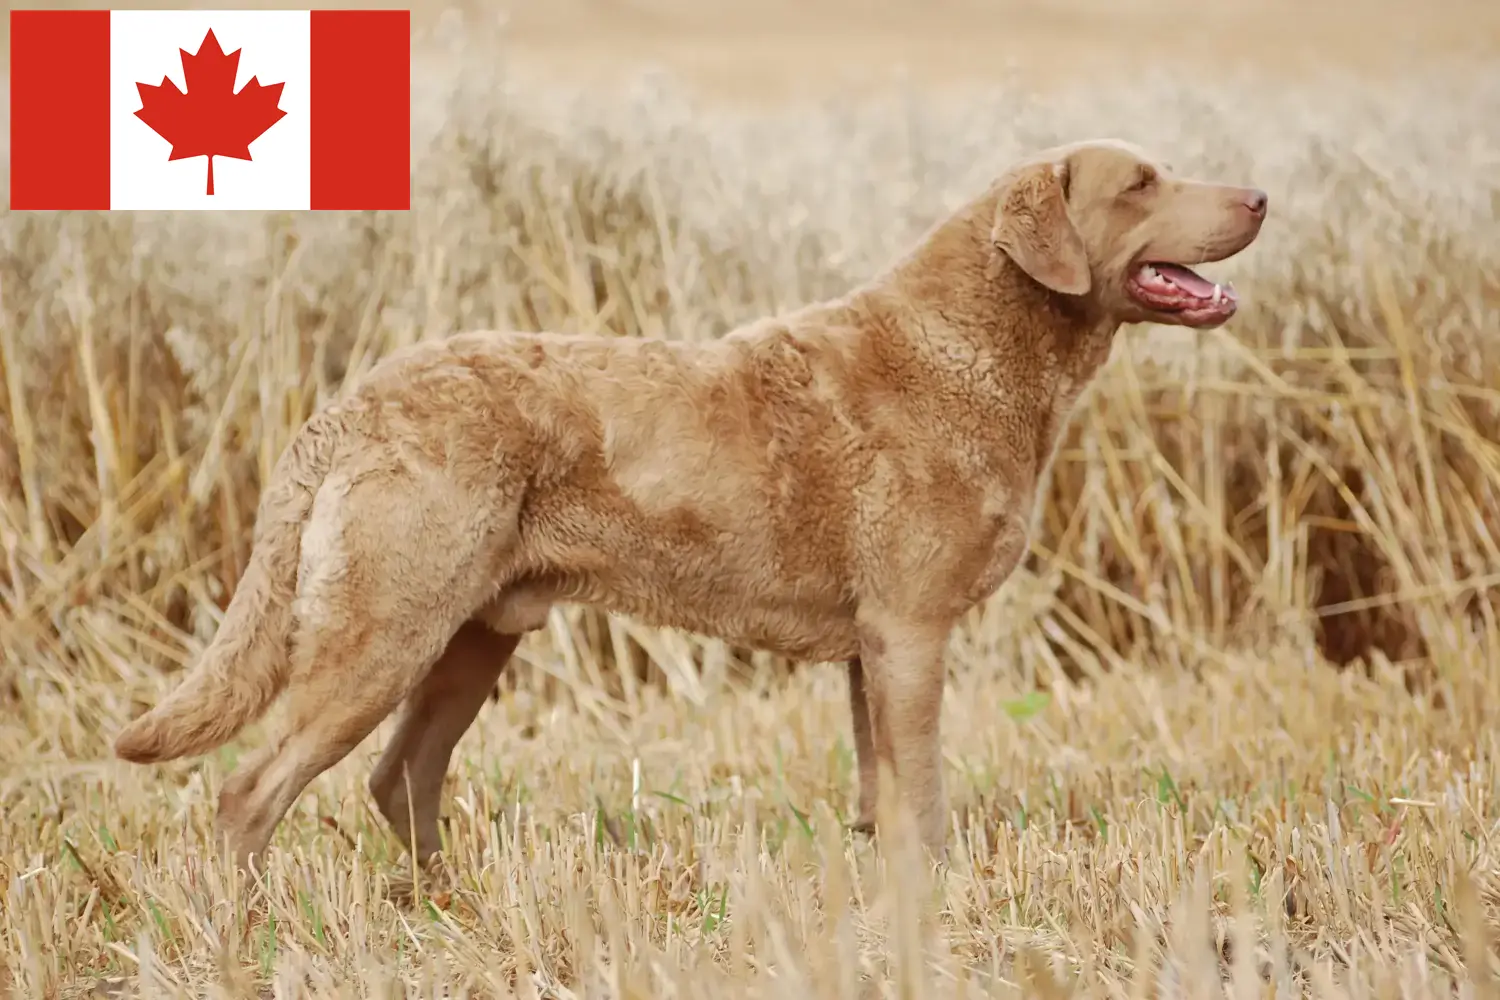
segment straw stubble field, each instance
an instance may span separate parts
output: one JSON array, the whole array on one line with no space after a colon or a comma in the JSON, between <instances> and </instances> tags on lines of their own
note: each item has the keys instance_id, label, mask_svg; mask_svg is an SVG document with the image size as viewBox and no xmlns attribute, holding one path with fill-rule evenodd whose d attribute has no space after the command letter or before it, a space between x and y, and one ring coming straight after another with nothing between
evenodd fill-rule
<instances>
[{"instance_id":1,"label":"straw stubble field","mask_svg":"<svg viewBox=\"0 0 1500 1000\"><path fill-rule=\"evenodd\" d=\"M1500 73L1418 71L1398 80L1138 74L1105 87L908 90L730 114L660 81L599 89L523 86L496 39L474 26L425 38L417 51L415 211L405 216L8 215L0 229L0 877L0 984L17 996L957 997L962 996L1493 996L1500 907L1500 751L1488 712L1500 692L1500 392ZM931 871L897 838L881 850L847 832L853 780L845 680L834 665L789 666L715 643L569 609L527 641L504 687L456 752L445 866L418 879L373 813L362 783L385 732L312 786L280 830L276 863L257 885L241 884L212 857L208 828L219 781L264 725L210 759L139 770L110 761L107 742L206 643L245 563L258 484L308 411L394 346L461 327L508 326L708 338L745 318L836 292L880 265L1016 154L1087 134L1125 134L1194 171L1253 182L1271 192L1272 216L1258 245L1213 273L1234 280L1249 304L1222 332L1129 331L1068 436L1027 566L953 638L943 724L954 815L950 864Z\"/></svg>"}]
</instances>

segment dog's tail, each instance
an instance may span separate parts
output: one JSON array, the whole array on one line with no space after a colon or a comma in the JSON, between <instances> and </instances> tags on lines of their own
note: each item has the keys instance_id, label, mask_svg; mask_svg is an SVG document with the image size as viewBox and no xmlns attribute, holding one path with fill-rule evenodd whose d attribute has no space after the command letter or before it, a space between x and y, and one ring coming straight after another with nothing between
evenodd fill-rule
<instances>
[{"instance_id":1,"label":"dog's tail","mask_svg":"<svg viewBox=\"0 0 1500 1000\"><path fill-rule=\"evenodd\" d=\"M298 433L281 458L262 497L251 558L213 640L185 679L158 705L126 726L114 740L115 755L130 762L149 763L202 754L224 743L266 710L286 683L289 667L289 643L294 623L292 603L296 591L303 525L331 464L340 432L336 421L317 414Z\"/></svg>"}]
</instances>

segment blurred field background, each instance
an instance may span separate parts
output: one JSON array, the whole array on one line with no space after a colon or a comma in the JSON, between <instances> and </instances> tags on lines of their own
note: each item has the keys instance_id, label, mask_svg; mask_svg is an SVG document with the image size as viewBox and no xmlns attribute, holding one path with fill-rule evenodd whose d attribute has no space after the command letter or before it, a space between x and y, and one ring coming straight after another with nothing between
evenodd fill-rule
<instances>
[{"instance_id":1,"label":"blurred field background","mask_svg":"<svg viewBox=\"0 0 1500 1000\"><path fill-rule=\"evenodd\" d=\"M18 997L1266 997L1495 997L1500 921L1500 747L1492 724L1500 677L1500 5L1479 0L1188 3L1170 0L792 2L533 0L512 7L423 7L414 14L414 211L404 214L5 214L0 235L0 988ZM1268 189L1272 214L1257 245L1212 273L1235 281L1248 305L1220 332L1130 329L1072 426L1028 565L954 637L944 725L955 832L950 865L932 873L897 842L880 851L845 832L854 786L845 681L834 665L801 666L569 608L524 643L514 670L455 754L446 867L416 880L362 787L384 733L312 786L278 833L279 861L257 886L239 885L210 854L209 825L219 782L262 725L213 758L139 770L109 760L113 731L161 694L208 639L245 563L258 485L304 416L393 346L459 329L494 326L709 338L748 318L837 292L870 273L1017 155L1056 141L1105 134L1132 138L1189 170Z\"/></svg>"}]
</instances>

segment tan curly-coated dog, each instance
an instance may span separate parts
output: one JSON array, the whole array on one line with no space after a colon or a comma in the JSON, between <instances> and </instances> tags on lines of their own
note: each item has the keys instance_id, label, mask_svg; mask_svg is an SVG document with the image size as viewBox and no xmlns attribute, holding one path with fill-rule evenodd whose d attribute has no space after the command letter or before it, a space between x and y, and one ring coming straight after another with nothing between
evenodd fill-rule
<instances>
[{"instance_id":1,"label":"tan curly-coated dog","mask_svg":"<svg viewBox=\"0 0 1500 1000\"><path fill-rule=\"evenodd\" d=\"M1268 203L1262 190L1182 179L1122 141L1094 141L1053 148L1013 167L882 273L839 298L754 322L709 342L490 332L466 333L396 351L305 424L280 459L260 501L252 559L210 647L179 687L116 738L118 756L143 763L202 753L227 741L286 691L286 721L276 740L242 763L221 789L218 824L239 861L260 856L296 796L399 707L399 725L369 782L381 812L420 857L437 851L440 792L450 755L525 632L541 627L554 602L580 602L809 661L848 661L862 825L873 824L880 766L929 847L941 848L948 832L939 735L946 638L960 615L999 587L1023 556L1033 505L1071 408L1109 353L1117 327L1130 321L1216 327L1236 312L1236 294L1188 269L1238 253L1258 236Z\"/></svg>"}]
</instances>

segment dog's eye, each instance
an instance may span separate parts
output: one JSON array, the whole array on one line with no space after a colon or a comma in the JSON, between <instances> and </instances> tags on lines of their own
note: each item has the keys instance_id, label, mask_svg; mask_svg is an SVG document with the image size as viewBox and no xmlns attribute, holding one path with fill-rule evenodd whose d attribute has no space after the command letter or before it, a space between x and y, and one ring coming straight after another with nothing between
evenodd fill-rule
<instances>
[{"instance_id":1,"label":"dog's eye","mask_svg":"<svg viewBox=\"0 0 1500 1000\"><path fill-rule=\"evenodd\" d=\"M1156 179L1156 175L1153 171L1147 170L1141 172L1137 179L1127 190L1131 192L1137 192L1144 191L1154 183Z\"/></svg>"}]
</instances>

